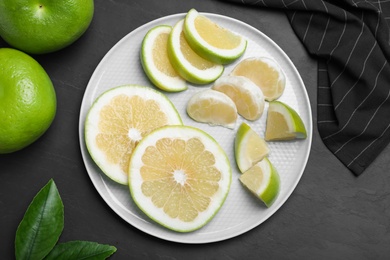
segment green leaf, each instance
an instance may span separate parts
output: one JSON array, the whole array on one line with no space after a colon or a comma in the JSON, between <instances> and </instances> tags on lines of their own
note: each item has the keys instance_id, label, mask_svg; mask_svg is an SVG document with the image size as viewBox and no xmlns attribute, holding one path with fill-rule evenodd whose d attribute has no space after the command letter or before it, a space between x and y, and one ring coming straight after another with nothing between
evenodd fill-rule
<instances>
[{"instance_id":1,"label":"green leaf","mask_svg":"<svg viewBox=\"0 0 390 260\"><path fill-rule=\"evenodd\" d=\"M88 260L98 260L105 259L112 255L117 250L114 246L98 244L98 243L86 241L73 241L69 242L57 244L54 248L44 260L53 260L51 259L60 260L79 260L83 259Z\"/></svg>"},{"instance_id":2,"label":"green leaf","mask_svg":"<svg viewBox=\"0 0 390 260\"><path fill-rule=\"evenodd\" d=\"M57 242L62 232L64 225L64 207L56 186L52 178L37 194L29 206L16 232L15 245L15 256L17 260L22 259L27 259L31 260L38 259L43 259L53 248Z\"/></svg>"}]
</instances>

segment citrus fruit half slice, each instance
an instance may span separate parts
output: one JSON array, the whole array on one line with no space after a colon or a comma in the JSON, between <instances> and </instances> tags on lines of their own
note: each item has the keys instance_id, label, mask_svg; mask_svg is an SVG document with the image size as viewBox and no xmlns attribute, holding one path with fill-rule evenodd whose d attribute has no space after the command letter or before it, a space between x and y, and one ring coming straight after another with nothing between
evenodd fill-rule
<instances>
[{"instance_id":1,"label":"citrus fruit half slice","mask_svg":"<svg viewBox=\"0 0 390 260\"><path fill-rule=\"evenodd\" d=\"M223 76L216 80L213 85L212 89L223 93L230 97L234 102L237 108L238 113L243 117L248 120L256 120L260 118L263 113L265 102L264 96L260 88L259 88L250 80L245 77L239 76Z\"/></svg>"},{"instance_id":2,"label":"citrus fruit half slice","mask_svg":"<svg viewBox=\"0 0 390 260\"><path fill-rule=\"evenodd\" d=\"M218 125L223 126L229 128L234 128L238 116L237 113L237 109L235 103L225 94L221 92L209 89L202 91L198 92L190 98L187 104L187 114L193 119L198 122L207 123L211 125Z\"/></svg>"},{"instance_id":3,"label":"citrus fruit half slice","mask_svg":"<svg viewBox=\"0 0 390 260\"><path fill-rule=\"evenodd\" d=\"M210 221L224 203L230 188L231 178L231 167L228 159L224 151L214 139L202 130L187 126L166 126L155 130L143 138L135 149L131 158L129 170L129 188L133 199L140 209L153 220L169 229L181 232L189 232L200 228Z\"/></svg>"},{"instance_id":4,"label":"citrus fruit half slice","mask_svg":"<svg viewBox=\"0 0 390 260\"><path fill-rule=\"evenodd\" d=\"M286 140L299 139L305 139L307 136L306 128L301 118L297 112L292 108L286 104L282 102L278 101L273 101L269 103L265 135L265 140L270 141Z\"/></svg>"},{"instance_id":5,"label":"citrus fruit half slice","mask_svg":"<svg viewBox=\"0 0 390 260\"><path fill-rule=\"evenodd\" d=\"M165 25L161 25L153 28L148 31L143 40L141 50L141 63L146 75L155 86L165 91L174 92L182 91L187 89L186 81L180 77L169 61L167 49L168 39L172 29L172 27Z\"/></svg>"},{"instance_id":6,"label":"citrus fruit half slice","mask_svg":"<svg viewBox=\"0 0 390 260\"><path fill-rule=\"evenodd\" d=\"M242 173L246 171L250 168L255 164L260 161L266 156L268 156L270 150L266 142L246 123L242 123L238 129L235 139L235 157L237 165Z\"/></svg>"},{"instance_id":7,"label":"citrus fruit half slice","mask_svg":"<svg viewBox=\"0 0 390 260\"><path fill-rule=\"evenodd\" d=\"M187 14L185 19L184 30L185 36L190 46L201 56L216 63L223 64L228 64L239 58L244 52L248 43L243 37L227 29L220 26L203 15L199 14L195 9L191 9Z\"/></svg>"},{"instance_id":8,"label":"citrus fruit half slice","mask_svg":"<svg viewBox=\"0 0 390 260\"><path fill-rule=\"evenodd\" d=\"M286 80L284 73L277 62L272 59L265 57L252 57L240 61L232 71L229 75L236 76L244 76L248 78L256 84L262 91L266 100L271 101L276 99L280 97L283 93L285 88Z\"/></svg>"},{"instance_id":9,"label":"citrus fruit half slice","mask_svg":"<svg viewBox=\"0 0 390 260\"><path fill-rule=\"evenodd\" d=\"M263 201L266 206L269 207L273 204L277 197L279 193L280 187L280 178L278 172L266 156L265 158L256 164L251 168L247 171L242 174L239 179L244 186L252 193L258 198Z\"/></svg>"},{"instance_id":10,"label":"citrus fruit half slice","mask_svg":"<svg viewBox=\"0 0 390 260\"><path fill-rule=\"evenodd\" d=\"M175 69L179 74L181 76L188 81L195 84L206 84L212 82L216 79L223 73L224 69L222 65L217 64L205 59L200 56L189 46L187 41L184 35L183 30L184 19L176 23L170 35L168 43L168 53L171 63Z\"/></svg>"},{"instance_id":11,"label":"citrus fruit half slice","mask_svg":"<svg viewBox=\"0 0 390 260\"><path fill-rule=\"evenodd\" d=\"M181 125L182 123L180 116L174 106L166 96L159 92L148 87L132 85L125 85L108 90L99 96L92 105L87 115L85 123L85 136L86 146L92 158L99 167L108 177L117 182L123 184L128 184L128 169L131 154L138 143L146 134L159 127L167 125Z\"/></svg>"}]
</instances>

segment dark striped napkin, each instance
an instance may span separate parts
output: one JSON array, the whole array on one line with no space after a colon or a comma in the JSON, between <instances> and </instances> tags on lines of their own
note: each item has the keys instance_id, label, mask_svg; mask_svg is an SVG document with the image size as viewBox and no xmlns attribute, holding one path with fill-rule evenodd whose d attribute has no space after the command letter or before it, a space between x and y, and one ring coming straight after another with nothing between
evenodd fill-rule
<instances>
[{"instance_id":1,"label":"dark striped napkin","mask_svg":"<svg viewBox=\"0 0 390 260\"><path fill-rule=\"evenodd\" d=\"M278 8L285 11L293 29L309 53L318 59L318 110L317 123L320 135L324 143L335 155L342 162L356 175L360 175L375 159L390 141L390 67L387 61L390 57L390 40L389 27L386 19L390 19L390 0L245 0L229 0L264 7Z\"/></svg>"}]
</instances>

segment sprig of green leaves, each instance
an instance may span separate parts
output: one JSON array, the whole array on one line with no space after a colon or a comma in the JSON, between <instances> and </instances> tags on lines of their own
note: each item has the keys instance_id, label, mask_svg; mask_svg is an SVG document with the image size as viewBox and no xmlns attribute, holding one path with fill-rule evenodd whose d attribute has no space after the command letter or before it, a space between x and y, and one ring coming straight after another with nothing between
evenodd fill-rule
<instances>
[{"instance_id":1,"label":"sprig of green leaves","mask_svg":"<svg viewBox=\"0 0 390 260\"><path fill-rule=\"evenodd\" d=\"M15 246L15 256L17 260L22 259L43 259L47 260L54 259L64 259L68 260L77 259L106 259L118 250L114 246L98 244L98 243L86 241L73 241L65 243L61 243L57 244L59 238L63 230L64 224L64 207L57 188L52 178L37 194L29 206L25 214L16 231Z\"/></svg>"}]
</instances>

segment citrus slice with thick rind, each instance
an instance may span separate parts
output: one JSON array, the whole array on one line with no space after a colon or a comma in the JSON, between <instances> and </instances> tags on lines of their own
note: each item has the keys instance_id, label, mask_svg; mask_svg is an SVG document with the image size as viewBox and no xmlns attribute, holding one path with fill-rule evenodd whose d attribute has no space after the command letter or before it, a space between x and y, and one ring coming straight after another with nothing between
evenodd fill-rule
<instances>
[{"instance_id":1,"label":"citrus slice with thick rind","mask_svg":"<svg viewBox=\"0 0 390 260\"><path fill-rule=\"evenodd\" d=\"M167 125L181 125L182 121L176 109L169 99L163 94L151 88L147 87L132 85L123 85L109 90L100 95L92 105L87 115L85 123L85 136L86 146L92 158L102 171L105 174L114 181L124 185L128 183L128 170L131 154L138 143L146 134L159 127Z\"/></svg>"},{"instance_id":2,"label":"citrus slice with thick rind","mask_svg":"<svg viewBox=\"0 0 390 260\"><path fill-rule=\"evenodd\" d=\"M129 186L132 198L141 210L154 221L169 229L181 232L188 232L196 230L208 223L219 210L226 198L231 185L231 168L229 160L224 151L212 137L200 129L187 126L167 126L155 130L143 138L135 149L131 158L129 170Z\"/></svg>"},{"instance_id":3,"label":"citrus slice with thick rind","mask_svg":"<svg viewBox=\"0 0 390 260\"><path fill-rule=\"evenodd\" d=\"M196 93L191 97L187 104L187 114L194 120L198 122L205 123L212 125L218 125L223 126L229 128L234 128L238 115L236 106L234 102L225 94L221 92L210 89L207 89Z\"/></svg>"},{"instance_id":4,"label":"citrus slice with thick rind","mask_svg":"<svg viewBox=\"0 0 390 260\"><path fill-rule=\"evenodd\" d=\"M203 15L199 14L195 9L191 9L187 14L185 19L184 30L185 36L189 44L198 54L206 59L219 64L227 64L232 62L242 56L246 49L247 43L246 39L226 28L220 26Z\"/></svg>"},{"instance_id":5,"label":"citrus slice with thick rind","mask_svg":"<svg viewBox=\"0 0 390 260\"><path fill-rule=\"evenodd\" d=\"M265 104L264 96L260 88L259 88L250 80L245 77L239 76L224 76L217 79L213 84L212 89L223 93L230 97L236 105L238 113L239 114L246 119L253 121L258 119L262 116Z\"/></svg>"},{"instance_id":6,"label":"citrus slice with thick rind","mask_svg":"<svg viewBox=\"0 0 390 260\"><path fill-rule=\"evenodd\" d=\"M162 25L153 28L148 31L143 40L140 55L142 66L146 75L155 86L162 90L170 92L175 92L182 91L187 89L186 81L181 77L179 75L169 61L167 48L169 36L172 30L172 26Z\"/></svg>"},{"instance_id":7,"label":"citrus slice with thick rind","mask_svg":"<svg viewBox=\"0 0 390 260\"><path fill-rule=\"evenodd\" d=\"M263 201L266 206L269 207L273 204L278 196L280 188L280 178L278 172L266 156L265 158L256 164L248 170L241 175L239 179L244 186L253 194L262 201Z\"/></svg>"},{"instance_id":8,"label":"citrus slice with thick rind","mask_svg":"<svg viewBox=\"0 0 390 260\"><path fill-rule=\"evenodd\" d=\"M278 101L271 101L269 105L267 116L265 136L265 141L280 141L298 139L305 139L307 136L306 128L301 118L297 112L292 108L286 104L282 102Z\"/></svg>"},{"instance_id":9,"label":"citrus slice with thick rind","mask_svg":"<svg viewBox=\"0 0 390 260\"><path fill-rule=\"evenodd\" d=\"M269 154L270 151L268 145L262 137L256 132L246 123L242 123L238 129L235 139L235 158L238 167L242 174L246 171Z\"/></svg>"},{"instance_id":10,"label":"citrus slice with thick rind","mask_svg":"<svg viewBox=\"0 0 390 260\"><path fill-rule=\"evenodd\" d=\"M184 35L183 30L184 19L176 23L171 32L168 43L168 54L170 61L172 65L179 74L179 75L185 79L189 82L196 84L207 84L212 82L222 75L224 70L223 66L210 61L203 58L196 53L189 45Z\"/></svg>"},{"instance_id":11,"label":"citrus slice with thick rind","mask_svg":"<svg viewBox=\"0 0 390 260\"><path fill-rule=\"evenodd\" d=\"M229 75L236 76L242 76L246 77L255 83L262 91L264 95L266 101L270 101L274 100L278 98L283 94L285 87L286 83L286 79L285 75L283 71L277 62L270 58L264 57L252 57L240 61L232 71Z\"/></svg>"}]
</instances>

